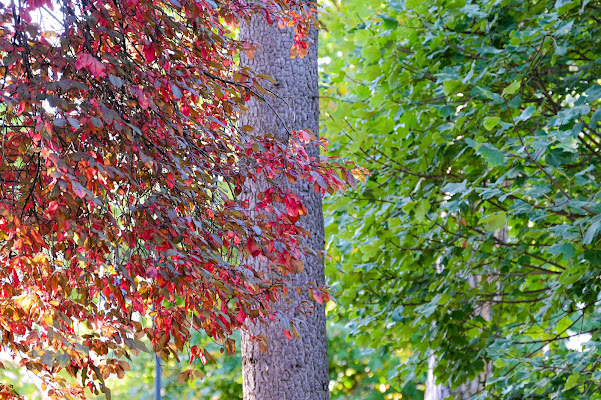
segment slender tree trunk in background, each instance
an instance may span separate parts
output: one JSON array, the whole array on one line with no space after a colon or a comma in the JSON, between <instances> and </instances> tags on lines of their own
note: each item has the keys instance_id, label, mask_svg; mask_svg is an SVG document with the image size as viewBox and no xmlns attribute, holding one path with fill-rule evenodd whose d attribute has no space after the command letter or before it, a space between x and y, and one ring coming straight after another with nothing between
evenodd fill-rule
<instances>
[{"instance_id":1,"label":"slender tree trunk in background","mask_svg":"<svg viewBox=\"0 0 601 400\"><path fill-rule=\"evenodd\" d=\"M428 374L426 382L426 387L424 400L441 400L446 399L455 394L457 399L466 400L482 391L486 380L491 377L492 369L492 363L488 363L480 374L472 380L461 385L458 389L452 390L447 385L437 384L433 373L436 363L435 355L431 355L428 359ZM486 321L491 319L490 305L486 305L478 312ZM472 277L470 280L470 285L474 286L479 283L479 277Z\"/></svg>"},{"instance_id":2,"label":"slender tree trunk in background","mask_svg":"<svg viewBox=\"0 0 601 400\"><path fill-rule=\"evenodd\" d=\"M484 389L485 382L492 377L492 362L489 362L481 373L473 380L465 383L455 390L451 390L448 386L436 384L435 378L433 372L436 365L436 358L432 354L428 359L428 374L426 382L426 387L424 400L442 400L448 398L452 395L456 395L458 399L467 400L472 396L477 394ZM477 311L485 320L490 321L492 317L491 307L490 303L486 303ZM494 236L503 242L507 241L507 227L495 231ZM481 276L472 276L469 280L470 286L474 287L480 284Z\"/></svg>"},{"instance_id":3,"label":"slender tree trunk in background","mask_svg":"<svg viewBox=\"0 0 601 400\"><path fill-rule=\"evenodd\" d=\"M293 311L302 300L309 300L304 290L301 296L290 290L289 297L281 299L277 307L291 320L296 320L295 326L301 339L285 339L282 326L276 321L268 326L257 324L250 327L248 332L242 335L243 388L245 400L321 400L329 398L327 344L324 307L312 302L315 306L314 312L305 318L297 311ZM289 57L294 35L293 29L280 30L276 25L270 26L261 18L240 26L240 38L260 46L252 60L241 55L241 63L257 73L267 75L275 79L275 85L265 84L282 99L267 96L272 107L254 98L247 103L249 110L242 116L242 123L254 126L254 132L264 134L271 133L281 138L287 134L281 120L287 124L288 130L311 129L317 136L319 121L317 51L317 30L312 28L310 52L302 59L298 57L293 60ZM324 247L324 232L321 196L316 194L308 182L301 182L295 185L280 180L278 184L292 189L302 200L309 214L301 218L300 225L313 235L303 244L320 255ZM322 286L325 282L322 256L307 255L303 260L304 272L296 274L292 279L293 285L304 285L312 281ZM245 187L243 195L253 207L257 193L270 187L264 178L255 183L250 183ZM268 340L266 353L261 353L259 344L249 338L263 334ZM253 260L255 269L270 275L268 264ZM312 146L306 149L310 157L318 157L319 150Z\"/></svg>"},{"instance_id":4,"label":"slender tree trunk in background","mask_svg":"<svg viewBox=\"0 0 601 400\"><path fill-rule=\"evenodd\" d=\"M161 367L161 359L155 353L154 358L155 377L154 380L154 400L161 400L161 376L162 372Z\"/></svg>"}]
</instances>

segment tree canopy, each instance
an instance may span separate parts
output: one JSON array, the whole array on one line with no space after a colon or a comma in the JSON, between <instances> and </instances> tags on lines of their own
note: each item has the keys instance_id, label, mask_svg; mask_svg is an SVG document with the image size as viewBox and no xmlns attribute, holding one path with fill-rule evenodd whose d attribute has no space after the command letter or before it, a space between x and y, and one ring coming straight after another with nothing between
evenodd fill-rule
<instances>
[{"instance_id":1,"label":"tree canopy","mask_svg":"<svg viewBox=\"0 0 601 400\"><path fill-rule=\"evenodd\" d=\"M328 26L324 85L325 131L336 137L332 147L340 154L348 155L371 171L371 178L349 198L332 197L329 207L329 250L333 258L330 275L337 270L340 308L354 323L353 338L357 344L410 349L414 355L396 371L402 382L423 382L429 355L435 354L437 382L454 387L480 373L487 362L494 361L493 376L476 398L537 398L574 399L599 397L599 301L601 204L599 184L601 98L600 71L599 1L539 1L393 0L385 2L357 1L342 5L333 0L327 10ZM481 317L481 308L490 308L491 320ZM504 239L493 233L506 228Z\"/></svg>"},{"instance_id":2,"label":"tree canopy","mask_svg":"<svg viewBox=\"0 0 601 400\"><path fill-rule=\"evenodd\" d=\"M204 363L211 356L205 349L188 345L192 331L203 331L231 353L234 349L233 330L244 327L248 320L277 318L270 305L289 289L286 276L302 268L300 242L307 233L295 224L307 211L296 193L272 188L260 194L256 208L238 198L245 180L261 177L309 181L318 194L342 189L353 175L346 163L308 157L304 146L323 146L307 130L290 131L284 141L236 123L249 98L270 96L261 83L267 79L237 65L238 53L254 54L253 43L238 41L233 33L238 23L254 16L295 31L295 41L287 57L305 56L308 46L305 35L314 18L314 10L303 2L280 0L260 2L196 0L92 0L70 1L30 0L0 4L0 55L2 59L0 185L0 346L45 382L50 397L64 399L84 397L84 389L111 397L104 380L111 375L121 376L130 368L126 359L145 350L144 337L152 343L152 351L166 361L185 351ZM244 261L259 257L268 259L280 278L266 281ZM325 288L310 285L293 290L308 290L319 302L329 297ZM39 15L59 23L55 32L41 29ZM202 376L199 370L189 369L179 374L181 382Z\"/></svg>"}]
</instances>

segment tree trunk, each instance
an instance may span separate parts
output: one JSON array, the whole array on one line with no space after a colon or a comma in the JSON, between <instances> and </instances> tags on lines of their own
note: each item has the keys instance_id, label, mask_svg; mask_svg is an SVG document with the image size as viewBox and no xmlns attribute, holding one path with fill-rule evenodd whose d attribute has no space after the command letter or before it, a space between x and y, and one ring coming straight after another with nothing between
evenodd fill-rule
<instances>
[{"instance_id":1,"label":"tree trunk","mask_svg":"<svg viewBox=\"0 0 601 400\"><path fill-rule=\"evenodd\" d=\"M289 340L283 334L283 326L275 320L268 326L259 323L251 326L242 336L243 388L244 400L321 400L329 398L327 345L324 307L312 302L315 306L314 312L304 317L295 308L304 300L309 300L304 290L301 296L291 290L288 297L280 300L277 306L286 319L296 321L295 326L301 338ZM264 74L275 79L276 83L266 85L281 98L267 96L269 105L253 97L247 104L248 110L242 117L242 123L254 126L254 132L274 135L282 139L288 133L282 123L287 123L288 130L310 129L317 136L319 111L318 104L317 33L313 27L311 34L310 52L303 58L291 59L289 55L295 33L290 28L282 30L275 25L270 27L262 17L240 27L240 38L260 46L252 60L242 54L240 62L258 74ZM292 189L302 200L309 214L301 218L300 225L312 234L303 245L319 255L307 255L303 260L303 270L290 279L294 285L305 285L310 281L322 286L325 282L323 260L321 253L324 247L324 231L321 196L315 193L307 181L292 185L286 180L278 180L278 186ZM256 194L268 188L269 184L263 177L256 182L247 184L243 194L252 207L256 200ZM266 353L261 353L259 344L251 340L253 336L264 335L268 340ZM253 268L270 276L270 271L266 263L252 259ZM306 146L310 157L318 157L319 149L313 146Z\"/></svg>"},{"instance_id":2,"label":"tree trunk","mask_svg":"<svg viewBox=\"0 0 601 400\"><path fill-rule=\"evenodd\" d=\"M492 377L492 362L489 362L478 376L472 380L463 384L455 390L451 390L448 386L437 384L433 372L436 365L436 357L432 354L428 359L428 374L426 382L426 387L424 400L441 400L446 399L454 395L456 399L466 400L479 393L483 390L486 381ZM492 317L491 303L486 303L476 312L486 320L490 321ZM494 236L503 242L507 241L507 227L495 231ZM468 280L471 287L475 287L480 284L481 276L471 276ZM437 266L437 269L441 267Z\"/></svg>"}]
</instances>

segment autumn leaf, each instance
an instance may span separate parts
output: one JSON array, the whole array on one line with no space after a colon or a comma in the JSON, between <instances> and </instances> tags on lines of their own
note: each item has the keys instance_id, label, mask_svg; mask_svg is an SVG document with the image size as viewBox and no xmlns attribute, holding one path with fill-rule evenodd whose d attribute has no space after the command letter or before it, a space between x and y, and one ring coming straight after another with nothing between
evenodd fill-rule
<instances>
[{"instance_id":1,"label":"autumn leaf","mask_svg":"<svg viewBox=\"0 0 601 400\"><path fill-rule=\"evenodd\" d=\"M156 58L156 52L155 48L153 44L148 44L150 45L144 46L143 51L145 56L148 63L152 63Z\"/></svg>"},{"instance_id":2,"label":"autumn leaf","mask_svg":"<svg viewBox=\"0 0 601 400\"><path fill-rule=\"evenodd\" d=\"M190 381L190 370L185 370L187 371L184 371L179 374L178 375L177 379L177 383L181 385L182 384L186 383L189 379Z\"/></svg>"},{"instance_id":3,"label":"autumn leaf","mask_svg":"<svg viewBox=\"0 0 601 400\"><path fill-rule=\"evenodd\" d=\"M236 317L236 321L237 320L239 324L243 324L245 321L247 317L247 316L242 309L240 309Z\"/></svg>"},{"instance_id":4,"label":"autumn leaf","mask_svg":"<svg viewBox=\"0 0 601 400\"><path fill-rule=\"evenodd\" d=\"M71 183L73 192L80 198L85 198L87 194L84 186L80 184L80 183L76 181L72 181Z\"/></svg>"},{"instance_id":5,"label":"autumn leaf","mask_svg":"<svg viewBox=\"0 0 601 400\"><path fill-rule=\"evenodd\" d=\"M79 70L83 68L88 69L93 76L98 77L107 77L106 70L106 66L102 62L92 55L88 53L85 53L80 55L75 63L75 67Z\"/></svg>"},{"instance_id":6,"label":"autumn leaf","mask_svg":"<svg viewBox=\"0 0 601 400\"><path fill-rule=\"evenodd\" d=\"M256 257L262 253L261 249L258 245L256 241L253 237L249 237L247 241L247 248L250 253L253 257Z\"/></svg>"}]
</instances>

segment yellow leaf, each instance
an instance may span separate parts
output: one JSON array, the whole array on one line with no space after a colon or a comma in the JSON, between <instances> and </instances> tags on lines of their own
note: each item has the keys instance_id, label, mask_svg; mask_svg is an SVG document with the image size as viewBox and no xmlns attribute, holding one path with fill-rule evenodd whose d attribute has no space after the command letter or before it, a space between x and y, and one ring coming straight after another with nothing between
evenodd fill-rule
<instances>
[{"instance_id":1,"label":"yellow leaf","mask_svg":"<svg viewBox=\"0 0 601 400\"><path fill-rule=\"evenodd\" d=\"M362 169L358 168L355 168L351 170L352 175L358 180L364 183L366 182L366 178L365 174Z\"/></svg>"}]
</instances>

